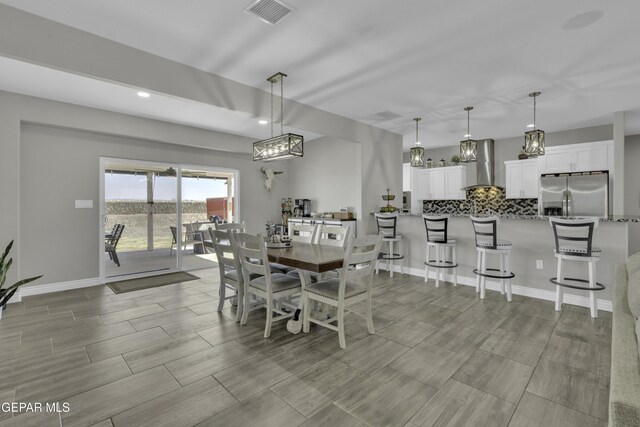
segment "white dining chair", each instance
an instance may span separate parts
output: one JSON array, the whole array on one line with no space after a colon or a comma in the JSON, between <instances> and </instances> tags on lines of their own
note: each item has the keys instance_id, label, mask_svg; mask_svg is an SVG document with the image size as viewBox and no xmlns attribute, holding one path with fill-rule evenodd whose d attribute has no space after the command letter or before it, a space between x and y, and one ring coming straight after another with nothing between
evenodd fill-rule
<instances>
[{"instance_id":1,"label":"white dining chair","mask_svg":"<svg viewBox=\"0 0 640 427\"><path fill-rule=\"evenodd\" d=\"M297 307L289 302L290 298L301 293L301 284L299 279L282 273L271 273L263 234L253 235L246 233L233 233L239 260L242 266L242 273L244 278L244 294L243 313L240 324L246 324L249 312L261 306L266 307L266 317L264 337L269 338L273 322L292 318ZM251 307L250 300L251 296L264 299L266 303ZM287 307L291 312L284 312L281 307ZM278 306L274 306L274 302L278 302Z\"/></svg>"},{"instance_id":2,"label":"white dining chair","mask_svg":"<svg viewBox=\"0 0 640 427\"><path fill-rule=\"evenodd\" d=\"M217 311L221 313L225 300L237 299L237 304L236 321L240 322L243 310L244 294L243 275L233 236L234 232L230 231L229 232L211 229L209 227L209 231L218 262L220 279L219 290L219 301ZM232 295L227 296L227 290L232 291Z\"/></svg>"},{"instance_id":3,"label":"white dining chair","mask_svg":"<svg viewBox=\"0 0 640 427\"><path fill-rule=\"evenodd\" d=\"M369 333L375 333L372 316L372 282L376 263L382 242L382 235L375 235L355 239L349 238L343 266L339 271L339 277L325 280L305 286L302 293L303 301L303 332L309 332L310 322L338 332L340 348L345 349L346 345L344 318L345 307L350 304L365 300L366 311L364 315ZM325 320L312 317L310 307L312 301L317 301L336 308L336 315ZM331 324L337 322L336 326Z\"/></svg>"}]
</instances>

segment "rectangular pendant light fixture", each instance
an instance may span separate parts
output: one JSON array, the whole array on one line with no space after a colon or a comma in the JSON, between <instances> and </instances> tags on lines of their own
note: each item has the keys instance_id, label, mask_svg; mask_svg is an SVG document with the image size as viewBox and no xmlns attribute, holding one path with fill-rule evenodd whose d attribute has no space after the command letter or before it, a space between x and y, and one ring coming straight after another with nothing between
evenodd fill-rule
<instances>
[{"instance_id":1,"label":"rectangular pendant light fixture","mask_svg":"<svg viewBox=\"0 0 640 427\"><path fill-rule=\"evenodd\" d=\"M534 130L525 132L524 153L530 157L534 157L545 154L545 132L536 128L536 97L540 95L540 92L533 92L528 95L533 98L534 103L533 116L534 121L533 124Z\"/></svg>"},{"instance_id":2,"label":"rectangular pendant light fixture","mask_svg":"<svg viewBox=\"0 0 640 427\"><path fill-rule=\"evenodd\" d=\"M415 118L413 119L416 123L416 141L414 146L410 150L410 163L411 167L418 167L423 168L425 164L424 161L424 155L425 151L420 142L418 136L418 124L421 118Z\"/></svg>"},{"instance_id":3,"label":"rectangular pendant light fixture","mask_svg":"<svg viewBox=\"0 0 640 427\"><path fill-rule=\"evenodd\" d=\"M283 119L284 115L283 110L283 81L286 74L280 72L275 74L267 79L271 85L271 137L267 139L259 141L253 143L253 161L266 161L299 157L303 157L303 145L304 137L298 134L286 133L283 132ZM273 136L273 84L280 82L281 95L280 96L280 119L281 135Z\"/></svg>"}]
</instances>

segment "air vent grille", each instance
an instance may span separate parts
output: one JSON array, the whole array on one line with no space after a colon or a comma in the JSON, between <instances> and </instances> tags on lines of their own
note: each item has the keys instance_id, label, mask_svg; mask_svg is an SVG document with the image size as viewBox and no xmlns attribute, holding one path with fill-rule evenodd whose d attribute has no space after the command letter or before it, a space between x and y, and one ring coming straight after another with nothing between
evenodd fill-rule
<instances>
[{"instance_id":1,"label":"air vent grille","mask_svg":"<svg viewBox=\"0 0 640 427\"><path fill-rule=\"evenodd\" d=\"M271 25L277 24L289 15L295 9L281 0L255 0L244 9L245 13L256 16L263 21Z\"/></svg>"},{"instance_id":2,"label":"air vent grille","mask_svg":"<svg viewBox=\"0 0 640 427\"><path fill-rule=\"evenodd\" d=\"M373 114L371 117L370 115L370 120L377 122L381 122L398 119L398 118L403 117L399 114L391 111L384 111Z\"/></svg>"}]
</instances>

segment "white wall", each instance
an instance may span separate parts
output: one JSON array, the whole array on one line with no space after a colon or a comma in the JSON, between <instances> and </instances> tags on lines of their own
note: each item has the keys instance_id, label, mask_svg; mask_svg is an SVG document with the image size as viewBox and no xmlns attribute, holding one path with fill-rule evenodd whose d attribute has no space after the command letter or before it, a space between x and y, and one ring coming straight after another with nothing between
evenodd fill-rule
<instances>
[{"instance_id":1,"label":"white wall","mask_svg":"<svg viewBox=\"0 0 640 427\"><path fill-rule=\"evenodd\" d=\"M359 191L361 176L360 172L361 144L325 137L304 143L304 157L290 161L287 180L289 197L295 198L309 198L312 202L312 212L327 212L338 211L341 206L348 206L354 209L353 211L357 219L362 215Z\"/></svg>"}]
</instances>

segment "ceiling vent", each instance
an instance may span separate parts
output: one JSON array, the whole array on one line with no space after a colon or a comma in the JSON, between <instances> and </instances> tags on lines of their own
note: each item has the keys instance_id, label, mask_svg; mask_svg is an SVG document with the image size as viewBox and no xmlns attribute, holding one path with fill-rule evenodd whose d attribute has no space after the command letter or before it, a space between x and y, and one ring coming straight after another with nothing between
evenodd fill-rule
<instances>
[{"instance_id":1,"label":"ceiling vent","mask_svg":"<svg viewBox=\"0 0 640 427\"><path fill-rule=\"evenodd\" d=\"M377 122L382 122L392 120L394 120L402 117L401 115L391 111L384 111L373 114L370 118L371 120Z\"/></svg>"},{"instance_id":2,"label":"ceiling vent","mask_svg":"<svg viewBox=\"0 0 640 427\"><path fill-rule=\"evenodd\" d=\"M247 6L244 10L245 13L256 16L261 20L271 25L277 24L291 14L296 9L281 0L255 0Z\"/></svg>"}]
</instances>

